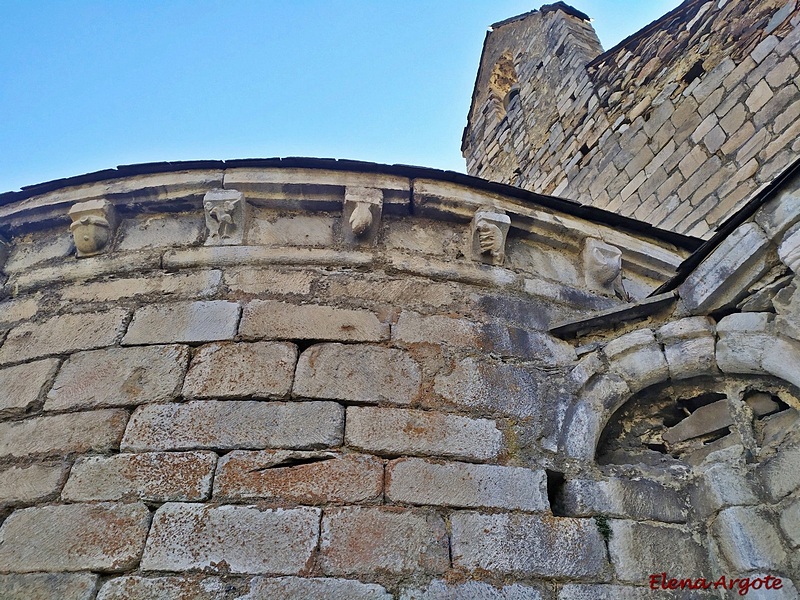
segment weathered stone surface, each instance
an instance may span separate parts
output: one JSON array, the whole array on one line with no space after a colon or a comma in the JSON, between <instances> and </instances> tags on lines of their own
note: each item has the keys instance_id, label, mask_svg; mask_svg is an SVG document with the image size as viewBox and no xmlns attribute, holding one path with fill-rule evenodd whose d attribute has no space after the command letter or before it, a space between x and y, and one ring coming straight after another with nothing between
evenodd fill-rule
<instances>
[{"instance_id":1,"label":"weathered stone surface","mask_svg":"<svg viewBox=\"0 0 800 600\"><path fill-rule=\"evenodd\" d=\"M237 268L232 267L225 270L225 285L234 292L240 292L248 294L293 295L295 294L305 296L309 294L314 278L312 274L306 271L279 271L274 269L254 268L247 267Z\"/></svg>"},{"instance_id":2,"label":"weathered stone surface","mask_svg":"<svg viewBox=\"0 0 800 600\"><path fill-rule=\"evenodd\" d=\"M179 577L159 577L149 578L138 576L124 576L111 579L104 584L97 596L97 600L243 600L248 597L244 595L248 587L247 582L230 578L223 579L218 577L185 574Z\"/></svg>"},{"instance_id":3,"label":"weathered stone surface","mask_svg":"<svg viewBox=\"0 0 800 600\"><path fill-rule=\"evenodd\" d=\"M216 506L176 503L166 503L156 511L141 562L142 570L168 571L204 570L243 573L297 574L305 567L318 540L320 510L311 508L281 509L262 509L252 506Z\"/></svg>"},{"instance_id":4,"label":"weathered stone surface","mask_svg":"<svg viewBox=\"0 0 800 600\"><path fill-rule=\"evenodd\" d=\"M632 391L635 392L667 379L669 375L668 366L661 347L657 342L652 331L648 329L642 329L621 336L609 342L605 347L603 351L610 361L610 368L624 379Z\"/></svg>"},{"instance_id":5,"label":"weathered stone surface","mask_svg":"<svg viewBox=\"0 0 800 600\"><path fill-rule=\"evenodd\" d=\"M699 477L691 491L691 504L694 514L708 516L723 508L734 505L753 505L759 502L750 478L746 477L744 472L743 447L738 446L715 452L716 457L725 456L721 453L739 455L739 464L732 462L714 462L702 465L698 468Z\"/></svg>"},{"instance_id":6,"label":"weathered stone surface","mask_svg":"<svg viewBox=\"0 0 800 600\"><path fill-rule=\"evenodd\" d=\"M48 235L36 237L30 236L17 240L12 249L4 268L6 272L13 273L27 270L39 263L67 257L74 252L74 246L71 234L66 229L54 234L48 231Z\"/></svg>"},{"instance_id":7,"label":"weathered stone surface","mask_svg":"<svg viewBox=\"0 0 800 600\"><path fill-rule=\"evenodd\" d=\"M55 465L34 464L27 466L12 466L0 471L0 505L26 504L43 500L53 496L60 490L64 474L66 470L66 465Z\"/></svg>"},{"instance_id":8,"label":"weathered stone surface","mask_svg":"<svg viewBox=\"0 0 800 600\"><path fill-rule=\"evenodd\" d=\"M447 535L443 518L432 512L395 508L379 508L355 507L334 509L326 512L323 518L320 549L322 569L326 575L343 576L364 574L380 571L395 573L443 573L449 566Z\"/></svg>"},{"instance_id":9,"label":"weathered stone surface","mask_svg":"<svg viewBox=\"0 0 800 600\"><path fill-rule=\"evenodd\" d=\"M574 584L570 583L562 586L559 592L558 600L678 600L692 600L701 599L716 600L719 596L712 591L706 592L699 590L685 591L653 590L648 587L638 587L607 584ZM645 583L650 583L648 579Z\"/></svg>"},{"instance_id":10,"label":"weathered stone surface","mask_svg":"<svg viewBox=\"0 0 800 600\"><path fill-rule=\"evenodd\" d=\"M23 421L0 423L0 457L25 457L31 455L58 455L72 453L84 453L89 451L104 452L117 449L128 419L128 413L123 410L101 410L27 419Z\"/></svg>"},{"instance_id":11,"label":"weathered stone surface","mask_svg":"<svg viewBox=\"0 0 800 600\"><path fill-rule=\"evenodd\" d=\"M389 326L379 321L375 314L362 310L350 310L318 305L296 305L266 300L253 300L245 306L239 333L247 339L303 339L341 341L380 341L389 338Z\"/></svg>"},{"instance_id":12,"label":"weathered stone surface","mask_svg":"<svg viewBox=\"0 0 800 600\"><path fill-rule=\"evenodd\" d=\"M195 353L183 387L183 395L189 398L233 398L240 397L275 398L285 397L291 389L297 355L297 349L294 344L257 342L255 343L215 343L204 346Z\"/></svg>"},{"instance_id":13,"label":"weathered stone surface","mask_svg":"<svg viewBox=\"0 0 800 600\"><path fill-rule=\"evenodd\" d=\"M449 462L439 463L413 458L405 458L388 463L386 479L386 497L392 501L400 503L475 508L502 508L538 512L549 510L545 471L524 468Z\"/></svg>"},{"instance_id":14,"label":"weathered stone surface","mask_svg":"<svg viewBox=\"0 0 800 600\"><path fill-rule=\"evenodd\" d=\"M609 554L619 580L633 584L641 584L647 581L649 574L665 572L678 574L682 577L710 577L711 573L707 565L706 552L693 538L689 531L679 526L663 525L653 525L624 520L610 520L611 534L608 544Z\"/></svg>"},{"instance_id":15,"label":"weathered stone surface","mask_svg":"<svg viewBox=\"0 0 800 600\"><path fill-rule=\"evenodd\" d=\"M800 182L796 176L787 183L787 190L761 207L755 214L755 220L762 228L770 238L777 240L794 224L800 220L800 197L797 193L797 189L800 185Z\"/></svg>"},{"instance_id":16,"label":"weathered stone surface","mask_svg":"<svg viewBox=\"0 0 800 600\"><path fill-rule=\"evenodd\" d=\"M236 334L240 311L239 303L218 300L209 301L183 302L159 305L148 305L137 309L127 332L122 341L123 345L156 344L179 342L205 342L232 339Z\"/></svg>"},{"instance_id":17,"label":"weathered stone surface","mask_svg":"<svg viewBox=\"0 0 800 600\"><path fill-rule=\"evenodd\" d=\"M334 228L335 220L332 216L300 213L284 216L276 212L260 209L255 209L252 214L250 226L246 236L246 243L254 245L279 246L308 246L331 247L334 242Z\"/></svg>"},{"instance_id":18,"label":"weathered stone surface","mask_svg":"<svg viewBox=\"0 0 800 600\"><path fill-rule=\"evenodd\" d=\"M27 574L14 574L0 575L0 598L7 600L93 600L96 592L98 576L90 573L78 573L74 574L58 573L31 573Z\"/></svg>"},{"instance_id":19,"label":"weathered stone surface","mask_svg":"<svg viewBox=\"0 0 800 600\"><path fill-rule=\"evenodd\" d=\"M58 359L47 359L39 361L0 369L0 416L24 414L28 409L39 402L47 385L52 381L60 362Z\"/></svg>"},{"instance_id":20,"label":"weathered stone surface","mask_svg":"<svg viewBox=\"0 0 800 600\"><path fill-rule=\"evenodd\" d=\"M764 509L756 507L743 507L735 506L720 511L713 523L711 529L721 554L735 571L747 571L755 569L775 569L782 565L787 555L778 530L768 517Z\"/></svg>"},{"instance_id":21,"label":"weathered stone surface","mask_svg":"<svg viewBox=\"0 0 800 600\"><path fill-rule=\"evenodd\" d=\"M314 398L345 400L349 402L408 405L417 394L421 380L421 370L418 364L402 350L360 345L320 344L308 348L300 357L296 371L293 395Z\"/></svg>"},{"instance_id":22,"label":"weathered stone surface","mask_svg":"<svg viewBox=\"0 0 800 600\"><path fill-rule=\"evenodd\" d=\"M148 216L144 218L124 220L120 226L120 241L117 246L117 250L136 250L150 248L168 247L193 245L197 243L204 228L203 220L201 216L193 214L167 214L169 215Z\"/></svg>"},{"instance_id":23,"label":"weathered stone surface","mask_svg":"<svg viewBox=\"0 0 800 600\"><path fill-rule=\"evenodd\" d=\"M717 326L719 339L717 344L716 353L717 364L724 373L743 373L762 374L766 373L761 363L767 346L775 343L775 337L769 334L771 320L774 315L767 313L735 313L720 320Z\"/></svg>"},{"instance_id":24,"label":"weathered stone surface","mask_svg":"<svg viewBox=\"0 0 800 600\"><path fill-rule=\"evenodd\" d=\"M282 448L309 449L336 446L341 443L344 421L344 409L338 404L327 402L288 403L247 401L194 401L181 404L147 405L139 407L132 416L122 443L122 449L126 451L211 449L249 449Z\"/></svg>"},{"instance_id":25,"label":"weathered stone surface","mask_svg":"<svg viewBox=\"0 0 800 600\"><path fill-rule=\"evenodd\" d=\"M794 446L782 449L775 456L759 466L758 471L765 490L772 501L776 502L800 487L800 447Z\"/></svg>"},{"instance_id":26,"label":"weathered stone surface","mask_svg":"<svg viewBox=\"0 0 800 600\"><path fill-rule=\"evenodd\" d=\"M475 512L458 512L451 515L452 558L454 566L472 570L490 570L497 574L513 574L519 576L536 576L605 579L608 571L605 546L593 519L568 519L545 516L501 513L497 514L483 514Z\"/></svg>"},{"instance_id":27,"label":"weathered stone surface","mask_svg":"<svg viewBox=\"0 0 800 600\"><path fill-rule=\"evenodd\" d=\"M655 481L636 479L611 478L606 480L596 481L584 479L571 479L565 483L558 498L561 514L578 517L601 516L680 523L686 521L687 513L685 502L678 492Z\"/></svg>"},{"instance_id":28,"label":"weathered stone surface","mask_svg":"<svg viewBox=\"0 0 800 600\"><path fill-rule=\"evenodd\" d=\"M670 377L674 380L679 380L707 374L716 370L715 349L715 339L713 323L709 317L690 317L669 323L658 329L657 336L664 347L664 353L668 365Z\"/></svg>"},{"instance_id":29,"label":"weathered stone surface","mask_svg":"<svg viewBox=\"0 0 800 600\"><path fill-rule=\"evenodd\" d=\"M393 596L386 591L382 586L375 584L367 584L352 580L329 578L301 578L295 577L263 578L259 577L254 579L251 584L251 593L240 600L308 600L316 598L328 600L392 600Z\"/></svg>"},{"instance_id":30,"label":"weathered stone surface","mask_svg":"<svg viewBox=\"0 0 800 600\"><path fill-rule=\"evenodd\" d=\"M550 596L549 592L545 590L544 586L535 586L524 584L510 584L496 587L488 583L477 581L469 581L462 583L448 583L443 580L433 580L427 587L404 590L399 600L537 600L548 600Z\"/></svg>"},{"instance_id":31,"label":"weathered stone surface","mask_svg":"<svg viewBox=\"0 0 800 600\"><path fill-rule=\"evenodd\" d=\"M149 274L145 277L116 278L103 281L87 282L81 281L61 289L60 293L63 300L85 302L104 302L150 295L174 298L200 298L212 296L220 287L223 273L217 269L184 273Z\"/></svg>"},{"instance_id":32,"label":"weathered stone surface","mask_svg":"<svg viewBox=\"0 0 800 600\"><path fill-rule=\"evenodd\" d=\"M107 572L123 571L134 568L139 561L150 521L150 513L144 504L79 504L30 508L16 511L7 518L0 529L0 571L32 572L41 571L84 571Z\"/></svg>"},{"instance_id":33,"label":"weathered stone surface","mask_svg":"<svg viewBox=\"0 0 800 600\"><path fill-rule=\"evenodd\" d=\"M786 538L789 542L792 548L796 548L800 547L800 497L794 499L791 503L786 506L780 515L779 524Z\"/></svg>"},{"instance_id":34,"label":"weathered stone surface","mask_svg":"<svg viewBox=\"0 0 800 600\"><path fill-rule=\"evenodd\" d=\"M428 411L351 406L347 408L346 443L351 446L379 454L400 455L431 455L478 460L487 460L497 456L502 446L502 436L494 421L485 419L472 419L465 417Z\"/></svg>"},{"instance_id":35,"label":"weathered stone surface","mask_svg":"<svg viewBox=\"0 0 800 600\"><path fill-rule=\"evenodd\" d=\"M384 472L382 461L372 456L353 454L339 454L328 452L263 451L259 452L233 451L221 458L215 476L214 500L245 500L261 499L273 502L285 502L312 505L332 503L367 503L379 501L382 492Z\"/></svg>"},{"instance_id":36,"label":"weathered stone surface","mask_svg":"<svg viewBox=\"0 0 800 600\"><path fill-rule=\"evenodd\" d=\"M120 454L108 457L88 457L77 459L62 493L62 498L69 501L110 501L136 499L152 502L183 501L202 501L210 496L212 477L218 456L210 452L157 452L136 454Z\"/></svg>"},{"instance_id":37,"label":"weathered stone surface","mask_svg":"<svg viewBox=\"0 0 800 600\"><path fill-rule=\"evenodd\" d=\"M392 338L404 344L412 344L425 343L450 345L456 347L473 347L477 345L480 331L477 325L471 321L443 316L423 316L405 310L400 316L396 324L392 329Z\"/></svg>"},{"instance_id":38,"label":"weathered stone surface","mask_svg":"<svg viewBox=\"0 0 800 600\"><path fill-rule=\"evenodd\" d=\"M0 364L25 361L44 356L69 353L80 350L85 350L113 345L123 331L123 323L128 311L124 309L114 309L109 311L77 314L66 314L53 317L42 323L23 323L10 331L0 350Z\"/></svg>"},{"instance_id":39,"label":"weathered stone surface","mask_svg":"<svg viewBox=\"0 0 800 600\"><path fill-rule=\"evenodd\" d=\"M188 347L183 346L155 346L136 348L111 348L73 354L62 366L44 405L45 410L59 410L105 406L120 406L169 401L178 396L189 359Z\"/></svg>"},{"instance_id":40,"label":"weathered stone surface","mask_svg":"<svg viewBox=\"0 0 800 600\"><path fill-rule=\"evenodd\" d=\"M31 297L15 298L0 302L0 326L7 325L11 325L32 318L40 309L39 298L32 296ZM0 257L2 254L2 250L0 250ZM2 276L0 276L0 281L2 281Z\"/></svg>"},{"instance_id":41,"label":"weathered stone surface","mask_svg":"<svg viewBox=\"0 0 800 600\"><path fill-rule=\"evenodd\" d=\"M666 430L662 435L664 441L673 444L720 430L733 425L733 420L727 400L720 400L700 407L674 426Z\"/></svg>"}]
</instances>

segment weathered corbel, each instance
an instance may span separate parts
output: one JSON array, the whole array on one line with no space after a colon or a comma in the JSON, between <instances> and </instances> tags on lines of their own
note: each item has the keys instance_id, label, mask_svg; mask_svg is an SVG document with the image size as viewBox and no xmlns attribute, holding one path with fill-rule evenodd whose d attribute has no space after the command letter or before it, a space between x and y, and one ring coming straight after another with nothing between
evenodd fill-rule
<instances>
[{"instance_id":1,"label":"weathered corbel","mask_svg":"<svg viewBox=\"0 0 800 600\"><path fill-rule=\"evenodd\" d=\"M383 193L381 189L349 186L345 190L345 194L343 210L343 228L345 241L349 243L355 243L372 244L376 243L382 214L383 200Z\"/></svg>"},{"instance_id":2,"label":"weathered corbel","mask_svg":"<svg viewBox=\"0 0 800 600\"><path fill-rule=\"evenodd\" d=\"M471 242L472 260L498 266L503 264L505 259L505 244L511 222L510 217L500 210L492 207L478 209L473 218L471 224Z\"/></svg>"},{"instance_id":3,"label":"weathered corbel","mask_svg":"<svg viewBox=\"0 0 800 600\"><path fill-rule=\"evenodd\" d=\"M596 238L586 238L583 251L584 274L586 287L590 290L609 296L615 296L626 301L630 300L629 296L624 288L622 277L622 253L620 249Z\"/></svg>"},{"instance_id":4,"label":"weathered corbel","mask_svg":"<svg viewBox=\"0 0 800 600\"><path fill-rule=\"evenodd\" d=\"M243 193L236 190L214 189L205 194L203 203L208 234L205 242L206 246L229 245L238 245L243 243L246 220L246 203Z\"/></svg>"},{"instance_id":5,"label":"weathered corbel","mask_svg":"<svg viewBox=\"0 0 800 600\"><path fill-rule=\"evenodd\" d=\"M785 265L796 275L800 274L800 228L796 229L790 231L783 239L778 249L778 255L781 262Z\"/></svg>"},{"instance_id":6,"label":"weathered corbel","mask_svg":"<svg viewBox=\"0 0 800 600\"><path fill-rule=\"evenodd\" d=\"M95 256L103 252L113 237L117 222L115 210L112 204L106 200L91 200L73 205L67 213L72 220L70 227L76 249L76 254L78 258Z\"/></svg>"}]
</instances>

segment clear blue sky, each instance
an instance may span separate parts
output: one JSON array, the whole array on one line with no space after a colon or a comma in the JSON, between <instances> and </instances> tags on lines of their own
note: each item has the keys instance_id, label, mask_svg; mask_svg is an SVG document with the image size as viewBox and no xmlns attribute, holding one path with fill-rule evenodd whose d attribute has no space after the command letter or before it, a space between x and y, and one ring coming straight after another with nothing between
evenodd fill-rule
<instances>
[{"instance_id":1,"label":"clear blue sky","mask_svg":"<svg viewBox=\"0 0 800 600\"><path fill-rule=\"evenodd\" d=\"M135 0L0 0L0 191L124 164L155 161L286 156L315 156L410 164L463 171L460 143L485 31L491 23L534 9L548 1L512 0ZM590 16L606 49L679 4L679 0L575 0L569 3Z\"/></svg>"}]
</instances>

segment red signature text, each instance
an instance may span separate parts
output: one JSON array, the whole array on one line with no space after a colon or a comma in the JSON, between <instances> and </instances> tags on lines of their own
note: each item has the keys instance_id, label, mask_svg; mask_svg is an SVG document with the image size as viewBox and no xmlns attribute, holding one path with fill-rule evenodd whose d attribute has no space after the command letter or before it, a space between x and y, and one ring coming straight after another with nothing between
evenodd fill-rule
<instances>
[{"instance_id":1,"label":"red signature text","mask_svg":"<svg viewBox=\"0 0 800 600\"><path fill-rule=\"evenodd\" d=\"M650 574L649 579L650 589L674 590L681 589L699 590L718 589L735 590L742 596L748 594L750 590L778 590L783 587L782 580L778 577L767 575L760 577L731 578L723 575L714 581L703 578L671 578L664 572L659 574Z\"/></svg>"}]
</instances>

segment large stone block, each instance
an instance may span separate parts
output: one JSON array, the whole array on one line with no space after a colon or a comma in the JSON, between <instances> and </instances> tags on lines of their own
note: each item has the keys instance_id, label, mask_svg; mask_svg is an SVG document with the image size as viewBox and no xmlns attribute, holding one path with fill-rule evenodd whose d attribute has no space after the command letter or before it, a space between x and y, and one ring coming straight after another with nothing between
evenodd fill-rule
<instances>
[{"instance_id":1,"label":"large stone block","mask_svg":"<svg viewBox=\"0 0 800 600\"><path fill-rule=\"evenodd\" d=\"M571 479L565 483L558 498L559 508L565 515L578 517L597 516L613 517L681 523L686 521L687 511L685 499L675 490L655 481L640 479L611 478L606 480L596 481L584 479Z\"/></svg>"},{"instance_id":2,"label":"large stone block","mask_svg":"<svg viewBox=\"0 0 800 600\"><path fill-rule=\"evenodd\" d=\"M221 458L215 476L214 500L264 500L272 502L293 503L312 505L334 503L371 503L380 500L383 489L384 470L382 461L372 456L353 454L338 454L330 452L279 451L254 452L240 451L230 452Z\"/></svg>"},{"instance_id":3,"label":"large stone block","mask_svg":"<svg viewBox=\"0 0 800 600\"><path fill-rule=\"evenodd\" d=\"M800 446L785 447L773 457L759 466L758 472L765 491L773 503L778 501L800 487Z\"/></svg>"},{"instance_id":4,"label":"large stone block","mask_svg":"<svg viewBox=\"0 0 800 600\"><path fill-rule=\"evenodd\" d=\"M170 214L154 216L149 215L145 218L123 220L120 226L118 250L136 250L153 248L197 245L196 244L205 228L202 216L193 214Z\"/></svg>"},{"instance_id":5,"label":"large stone block","mask_svg":"<svg viewBox=\"0 0 800 600\"><path fill-rule=\"evenodd\" d=\"M712 320L707 317L691 317L668 323L657 330L657 337L663 345L671 379L678 380L709 374L716 370L715 349L715 333Z\"/></svg>"},{"instance_id":6,"label":"large stone block","mask_svg":"<svg viewBox=\"0 0 800 600\"><path fill-rule=\"evenodd\" d=\"M208 301L182 302L159 305L148 305L137 309L127 332L122 341L123 345L160 344L175 342L206 342L231 339L236 335L240 311L239 303L218 300Z\"/></svg>"},{"instance_id":7,"label":"large stone block","mask_svg":"<svg viewBox=\"0 0 800 600\"><path fill-rule=\"evenodd\" d=\"M79 281L69 286L61 288L60 293L63 300L75 302L106 302L151 295L155 297L184 298L200 298L212 296L220 288L222 280L222 271L209 269L201 271L182 273L166 273L160 274L150 273L146 276L136 277L122 277L100 281L89 282Z\"/></svg>"},{"instance_id":8,"label":"large stone block","mask_svg":"<svg viewBox=\"0 0 800 600\"><path fill-rule=\"evenodd\" d=\"M705 405L698 408L688 416L672 427L663 432L662 439L669 444L674 444L724 429L732 425L733 421L728 400L721 400Z\"/></svg>"},{"instance_id":9,"label":"large stone block","mask_svg":"<svg viewBox=\"0 0 800 600\"><path fill-rule=\"evenodd\" d=\"M786 559L787 553L777 529L763 508L735 506L720 511L712 525L711 530L720 552L734 570L742 572L757 569L775 570L780 568Z\"/></svg>"},{"instance_id":10,"label":"large stone block","mask_svg":"<svg viewBox=\"0 0 800 600\"><path fill-rule=\"evenodd\" d=\"M562 586L559 592L558 600L695 600L701 599L706 600L715 600L720 597L712 591L692 590L681 590L675 591L658 589L654 590L649 587L640 587L606 584L576 584L570 583Z\"/></svg>"},{"instance_id":11,"label":"large stone block","mask_svg":"<svg viewBox=\"0 0 800 600\"><path fill-rule=\"evenodd\" d=\"M399 455L405 454L438 456L477 460L490 460L499 454L502 444L502 435L494 421L486 419L471 419L466 417L429 411L352 406L347 408L347 422L345 434L346 444L378 454Z\"/></svg>"},{"instance_id":12,"label":"large stone block","mask_svg":"<svg viewBox=\"0 0 800 600\"><path fill-rule=\"evenodd\" d=\"M75 463L62 493L62 498L69 501L110 501L136 499L152 502L183 501L202 501L210 496L212 477L218 456L210 452L157 452L136 454L120 454L108 457L82 457Z\"/></svg>"},{"instance_id":13,"label":"large stone block","mask_svg":"<svg viewBox=\"0 0 800 600\"><path fill-rule=\"evenodd\" d=\"M117 572L135 568L139 561L150 521L150 513L144 504L78 504L30 508L16 511L7 518L0 529L0 571L30 572L45 571L78 571Z\"/></svg>"},{"instance_id":14,"label":"large stone block","mask_svg":"<svg viewBox=\"0 0 800 600\"><path fill-rule=\"evenodd\" d=\"M313 599L336 600L392 600L393 596L378 584L368 584L353 580L330 578L307 578L291 577L265 578L259 577L252 580L250 594L240 600L309 600Z\"/></svg>"},{"instance_id":15,"label":"large stone block","mask_svg":"<svg viewBox=\"0 0 800 600\"><path fill-rule=\"evenodd\" d=\"M66 354L80 350L86 350L113 345L121 334L128 311L124 309L115 309L103 312L59 315L41 323L23 323L10 331L0 350L0 364L27 361L31 359L51 355Z\"/></svg>"},{"instance_id":16,"label":"large stone block","mask_svg":"<svg viewBox=\"0 0 800 600\"><path fill-rule=\"evenodd\" d=\"M94 600L99 576L89 573L77 573L73 574L59 573L30 573L28 574L14 574L0 575L0 598L7 600Z\"/></svg>"},{"instance_id":17,"label":"large stone block","mask_svg":"<svg viewBox=\"0 0 800 600\"><path fill-rule=\"evenodd\" d=\"M538 600L548 600L552 597L543 585L537 586L517 583L498 586L479 581L468 581L461 583L449 583L444 580L435 580L423 588L406 589L400 596L400 600Z\"/></svg>"},{"instance_id":18,"label":"large stone block","mask_svg":"<svg viewBox=\"0 0 800 600\"><path fill-rule=\"evenodd\" d=\"M408 405L418 393L421 380L421 368L405 351L374 346L334 344L320 344L309 348L300 356L295 377L293 395L314 398L345 400L349 402Z\"/></svg>"},{"instance_id":19,"label":"large stone block","mask_svg":"<svg viewBox=\"0 0 800 600\"><path fill-rule=\"evenodd\" d=\"M457 512L451 515L452 558L454 566L472 571L488 570L498 574L532 577L567 577L577 579L605 580L608 575L608 565L605 545L594 521L590 519L570 519L545 516L502 513L498 514L483 514L475 512Z\"/></svg>"},{"instance_id":20,"label":"large stone block","mask_svg":"<svg viewBox=\"0 0 800 600\"><path fill-rule=\"evenodd\" d=\"M187 398L241 398L245 397L268 398L281 398L287 396L291 388L297 356L297 349L294 344L257 342L255 343L213 343L199 349L195 354L184 384L183 393Z\"/></svg>"},{"instance_id":21,"label":"large stone block","mask_svg":"<svg viewBox=\"0 0 800 600\"><path fill-rule=\"evenodd\" d=\"M610 363L610 368L625 380L631 391L635 392L665 380L669 377L668 365L663 352L652 331L648 329L642 329L621 336L609 342L605 347L603 351Z\"/></svg>"},{"instance_id":22,"label":"large stone block","mask_svg":"<svg viewBox=\"0 0 800 600\"><path fill-rule=\"evenodd\" d=\"M250 600L245 594L248 588L248 582L231 578L184 574L178 577L161 577L123 576L110 579L103 585L96 600Z\"/></svg>"},{"instance_id":23,"label":"large stone block","mask_svg":"<svg viewBox=\"0 0 800 600\"><path fill-rule=\"evenodd\" d=\"M28 504L54 497L61 488L67 465L59 465L33 464L26 466L12 466L0 471L0 505Z\"/></svg>"},{"instance_id":24,"label":"large stone block","mask_svg":"<svg viewBox=\"0 0 800 600\"><path fill-rule=\"evenodd\" d=\"M442 316L422 316L416 313L404 311L392 329L392 338L403 344L409 344L428 343L470 348L477 346L480 338L480 330L478 325L468 320Z\"/></svg>"},{"instance_id":25,"label":"large stone block","mask_svg":"<svg viewBox=\"0 0 800 600\"><path fill-rule=\"evenodd\" d=\"M438 463L415 458L405 458L388 463L385 494L390 501L407 504L430 505L475 508L501 508L537 512L549 511L545 471L525 468L450 462Z\"/></svg>"},{"instance_id":26,"label":"large stone block","mask_svg":"<svg viewBox=\"0 0 800 600\"><path fill-rule=\"evenodd\" d=\"M348 507L328 510L323 517L320 549L322 570L327 575L360 575L381 571L398 574L403 573L442 573L450 566L446 528L443 518L432 512L395 508Z\"/></svg>"},{"instance_id":27,"label":"large stone block","mask_svg":"<svg viewBox=\"0 0 800 600\"><path fill-rule=\"evenodd\" d=\"M274 269L243 267L230 267L225 270L225 284L231 291L257 295L265 294L282 296L287 295L307 296L310 292L314 277L312 273L303 270L295 271L282 271Z\"/></svg>"},{"instance_id":28,"label":"large stone block","mask_svg":"<svg viewBox=\"0 0 800 600\"><path fill-rule=\"evenodd\" d=\"M253 506L216 506L176 503L166 503L156 511L141 562L142 570L170 571L204 570L210 572L292 574L299 573L310 559L319 538L320 510L312 508L278 509L263 509Z\"/></svg>"},{"instance_id":29,"label":"large stone block","mask_svg":"<svg viewBox=\"0 0 800 600\"><path fill-rule=\"evenodd\" d=\"M363 310L353 310L317 305L297 305L268 300L253 300L245 306L239 333L246 339L284 339L376 342L389 338L389 325L380 322L374 313Z\"/></svg>"},{"instance_id":30,"label":"large stone block","mask_svg":"<svg viewBox=\"0 0 800 600\"><path fill-rule=\"evenodd\" d=\"M281 403L249 401L195 401L184 403L140 406L133 414L122 442L122 449L126 451L212 449L250 449L283 448L310 449L336 446L341 443L344 424L344 409L338 404L327 402Z\"/></svg>"},{"instance_id":31,"label":"large stone block","mask_svg":"<svg viewBox=\"0 0 800 600\"><path fill-rule=\"evenodd\" d=\"M47 359L30 363L0 369L0 416L21 415L40 401L47 386L53 379L58 368L60 360L56 359Z\"/></svg>"},{"instance_id":32,"label":"large stone block","mask_svg":"<svg viewBox=\"0 0 800 600\"><path fill-rule=\"evenodd\" d=\"M117 347L73 354L62 366L45 402L44 410L59 410L105 406L121 406L168 401L178 397L189 360L188 348L184 346L155 346L136 348L121 348Z\"/></svg>"},{"instance_id":33,"label":"large stone block","mask_svg":"<svg viewBox=\"0 0 800 600\"><path fill-rule=\"evenodd\" d=\"M128 413L123 410L106 409L102 410L32 418L21 421L0 423L0 457L26 457L30 455L59 455L72 453L99 452L106 452L117 449L128 419Z\"/></svg>"}]
</instances>

